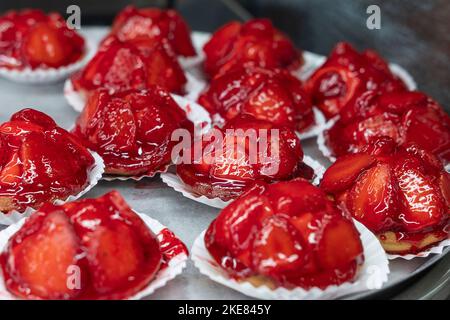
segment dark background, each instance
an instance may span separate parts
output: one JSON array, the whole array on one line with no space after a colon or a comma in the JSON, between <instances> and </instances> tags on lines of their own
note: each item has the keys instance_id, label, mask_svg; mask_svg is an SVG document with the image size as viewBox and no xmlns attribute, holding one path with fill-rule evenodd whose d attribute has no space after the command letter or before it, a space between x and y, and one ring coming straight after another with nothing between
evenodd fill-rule
<instances>
[{"instance_id":1,"label":"dark background","mask_svg":"<svg viewBox=\"0 0 450 320\"><path fill-rule=\"evenodd\" d=\"M126 5L132 3L138 6L175 6L183 15L194 30L212 31L229 20L238 19L244 20L252 16L262 16L271 18L278 27L291 36L295 43L301 48L323 54L327 54L336 42L342 40L350 41L360 49L370 47L377 50L390 61L398 63L407 69L413 76L421 89L436 99L449 111L450 107L450 32L450 1L446 0L276 0L243 0L239 1L227 0L144 0L127 1L123 0L39 0L1 0L0 5L0 12L14 8L35 7L58 11L64 14L68 5L77 3L81 8L83 25L110 24L115 14ZM366 8L372 4L380 5L381 11L381 30L366 29Z\"/></svg>"}]
</instances>

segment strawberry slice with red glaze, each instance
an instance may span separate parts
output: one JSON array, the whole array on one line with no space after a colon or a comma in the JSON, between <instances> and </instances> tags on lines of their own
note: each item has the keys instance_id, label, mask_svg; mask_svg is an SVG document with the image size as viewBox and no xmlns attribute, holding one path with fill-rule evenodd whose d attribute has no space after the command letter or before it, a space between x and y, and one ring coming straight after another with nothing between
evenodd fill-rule
<instances>
[{"instance_id":1,"label":"strawberry slice with red glaze","mask_svg":"<svg viewBox=\"0 0 450 320\"><path fill-rule=\"evenodd\" d=\"M76 298L84 288L70 286L71 282L69 277L75 275L83 277L77 280L83 285L84 271L77 262L77 255L79 251L79 241L66 215L61 211L56 210L44 216L35 216L26 222L24 227L10 239L7 251L8 259L4 261L4 270L6 279L13 278L16 282L5 281L9 290L20 296L27 297L37 297L47 299L61 299ZM26 227L33 225L33 230Z\"/></svg>"},{"instance_id":2,"label":"strawberry slice with red glaze","mask_svg":"<svg viewBox=\"0 0 450 320\"><path fill-rule=\"evenodd\" d=\"M56 127L56 124L54 120L49 116L42 112L32 109L27 108L17 112L11 117L11 121L22 121L27 122L38 125L45 129L50 129Z\"/></svg>"},{"instance_id":3,"label":"strawberry slice with red glaze","mask_svg":"<svg viewBox=\"0 0 450 320\"><path fill-rule=\"evenodd\" d=\"M300 267L308 261L309 257L303 249L302 239L298 232L289 222L285 217L277 215L266 219L261 229L257 232L253 243L252 260L255 270L260 274L270 276L277 278L280 274L292 271Z\"/></svg>"},{"instance_id":4,"label":"strawberry slice with red glaze","mask_svg":"<svg viewBox=\"0 0 450 320\"><path fill-rule=\"evenodd\" d=\"M440 189L438 185L434 183L431 179L418 170L416 166L402 163L402 165L398 164L394 172L398 183L400 193L401 209L402 213L399 218L405 229L412 232L422 230L428 227L439 224L445 216L446 206Z\"/></svg>"},{"instance_id":5,"label":"strawberry slice with red glaze","mask_svg":"<svg viewBox=\"0 0 450 320\"><path fill-rule=\"evenodd\" d=\"M318 246L319 249L318 258L322 267L327 270L333 270L346 267L354 263L356 259L362 255L363 249L361 241L354 241L359 238L359 234L352 222L346 219L332 219L327 225L324 230Z\"/></svg>"},{"instance_id":6,"label":"strawberry slice with red glaze","mask_svg":"<svg viewBox=\"0 0 450 320\"><path fill-rule=\"evenodd\" d=\"M42 23L33 27L26 35L24 47L24 53L32 67L36 67L42 64L52 67L57 67L65 64L65 61L68 57L72 49L71 44L63 35L59 30L47 23Z\"/></svg>"},{"instance_id":7,"label":"strawberry slice with red glaze","mask_svg":"<svg viewBox=\"0 0 450 320\"><path fill-rule=\"evenodd\" d=\"M375 232L382 230L390 225L398 209L397 202L397 187L394 182L391 170L390 165L382 163L375 166L364 172L349 192L347 199L347 206L351 211L353 216L371 230Z\"/></svg>"},{"instance_id":8,"label":"strawberry slice with red glaze","mask_svg":"<svg viewBox=\"0 0 450 320\"><path fill-rule=\"evenodd\" d=\"M4 155L6 162L1 166L0 179L0 184L9 185L15 186L20 180L22 176L23 170L22 166L21 161L17 152L10 153L10 158L6 158L8 153L5 151L1 151L6 153Z\"/></svg>"},{"instance_id":9,"label":"strawberry slice with red glaze","mask_svg":"<svg viewBox=\"0 0 450 320\"><path fill-rule=\"evenodd\" d=\"M361 173L375 162L375 158L373 156L366 154L357 154L353 155L349 155L341 157L324 173L320 186L324 191L333 193L344 190L350 186Z\"/></svg>"}]
</instances>

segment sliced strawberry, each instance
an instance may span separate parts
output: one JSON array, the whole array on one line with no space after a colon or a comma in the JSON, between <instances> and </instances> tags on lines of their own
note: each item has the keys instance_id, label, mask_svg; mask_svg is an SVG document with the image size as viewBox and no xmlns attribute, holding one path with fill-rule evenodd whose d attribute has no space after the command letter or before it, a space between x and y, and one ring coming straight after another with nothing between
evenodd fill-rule
<instances>
[{"instance_id":1,"label":"sliced strawberry","mask_svg":"<svg viewBox=\"0 0 450 320\"><path fill-rule=\"evenodd\" d=\"M447 160L450 159L450 152L448 151L450 148L450 133L449 116L440 110L435 110L431 107L419 108L412 109L405 114L402 121L405 134L405 143L410 144L416 144L420 147L429 151Z\"/></svg>"},{"instance_id":2,"label":"sliced strawberry","mask_svg":"<svg viewBox=\"0 0 450 320\"><path fill-rule=\"evenodd\" d=\"M400 192L401 206L402 213L399 217L400 221L407 230L412 232L425 229L424 228L439 224L445 216L446 208L445 201L442 197L441 189L430 178L425 175L414 165L402 165L398 164L394 172L398 183Z\"/></svg>"},{"instance_id":3,"label":"sliced strawberry","mask_svg":"<svg viewBox=\"0 0 450 320\"><path fill-rule=\"evenodd\" d=\"M28 59L32 67L36 67L41 65L45 65L51 67L58 67L65 64L66 59L70 54L70 43L66 43L67 39L64 38L62 33L54 27L46 23L40 23L33 27L27 34L24 45L25 47L25 55Z\"/></svg>"},{"instance_id":4,"label":"sliced strawberry","mask_svg":"<svg viewBox=\"0 0 450 320\"><path fill-rule=\"evenodd\" d=\"M87 241L83 241L83 245L86 249L87 256L91 277L92 285L98 293L106 293L126 287L131 280L138 275L138 273L145 261L144 250L138 240L136 235L130 227L122 223L111 224L107 227L99 226L91 233Z\"/></svg>"},{"instance_id":5,"label":"sliced strawberry","mask_svg":"<svg viewBox=\"0 0 450 320\"><path fill-rule=\"evenodd\" d=\"M324 174L320 185L323 190L332 193L347 189L363 171L371 166L375 162L375 158L369 154L360 154L348 155L341 157L331 166L327 170Z\"/></svg>"},{"instance_id":6,"label":"sliced strawberry","mask_svg":"<svg viewBox=\"0 0 450 320\"><path fill-rule=\"evenodd\" d=\"M11 118L11 121L22 121L31 123L43 127L41 128L50 129L56 127L56 124L54 120L49 116L42 112L32 109L27 108L13 114Z\"/></svg>"},{"instance_id":7,"label":"sliced strawberry","mask_svg":"<svg viewBox=\"0 0 450 320\"><path fill-rule=\"evenodd\" d=\"M301 214L304 212L314 212L323 210L325 208L325 204L324 200L326 196L324 192L318 188L312 185L308 181L301 179L297 179L286 182L280 182L273 185L269 185L266 191L270 194L269 199L274 210L279 214L284 214L290 216L296 216Z\"/></svg>"},{"instance_id":8,"label":"sliced strawberry","mask_svg":"<svg viewBox=\"0 0 450 320\"><path fill-rule=\"evenodd\" d=\"M376 232L390 226L393 218L397 213L397 189L394 183L390 167L388 164L378 164L363 173L351 190L347 200L347 206L353 217L357 219L373 232Z\"/></svg>"},{"instance_id":9,"label":"sliced strawberry","mask_svg":"<svg viewBox=\"0 0 450 320\"><path fill-rule=\"evenodd\" d=\"M18 153L14 152L4 165L0 173L0 183L6 185L15 186L21 181L22 175L23 170L21 161L19 157Z\"/></svg>"},{"instance_id":10,"label":"sliced strawberry","mask_svg":"<svg viewBox=\"0 0 450 320\"><path fill-rule=\"evenodd\" d=\"M352 131L356 144L361 149L368 143L377 138L382 137L389 137L395 141L399 142L401 137L401 133L399 128L399 124L400 120L398 116L391 114L387 113L383 113L366 119L360 122L358 122L347 128L351 133Z\"/></svg>"},{"instance_id":11,"label":"sliced strawberry","mask_svg":"<svg viewBox=\"0 0 450 320\"><path fill-rule=\"evenodd\" d=\"M422 106L426 104L428 99L426 95L420 92L416 92L414 91L410 92L406 91L402 91L398 92L393 92L384 94L379 97L378 101L381 107L386 110L398 114L402 114L412 108L418 106Z\"/></svg>"},{"instance_id":12,"label":"sliced strawberry","mask_svg":"<svg viewBox=\"0 0 450 320\"><path fill-rule=\"evenodd\" d=\"M282 278L283 273L291 271L301 267L309 258L303 247L302 241L300 236L294 227L289 223L287 219L281 216L273 216L266 219L262 227L258 232L254 241L252 254L254 267L257 272L262 275L272 276L276 278Z\"/></svg>"},{"instance_id":13,"label":"sliced strawberry","mask_svg":"<svg viewBox=\"0 0 450 320\"><path fill-rule=\"evenodd\" d=\"M335 218L328 223L324 230L319 243L319 251L317 257L320 262L320 265L326 270L333 270L349 266L363 256L363 247L357 230L354 225L350 220L340 218Z\"/></svg>"},{"instance_id":14,"label":"sliced strawberry","mask_svg":"<svg viewBox=\"0 0 450 320\"><path fill-rule=\"evenodd\" d=\"M9 289L20 296L25 297L35 297L47 299L64 299L75 298L83 291L84 287L71 286L72 282L83 284L84 271L78 263L77 258L80 249L78 239L66 215L61 211L56 210L42 217L38 223L35 219L32 229L23 228L10 240L8 249L6 253L6 263L5 270L7 277L11 277L11 281L6 282ZM71 277L80 277L71 282Z\"/></svg>"}]
</instances>

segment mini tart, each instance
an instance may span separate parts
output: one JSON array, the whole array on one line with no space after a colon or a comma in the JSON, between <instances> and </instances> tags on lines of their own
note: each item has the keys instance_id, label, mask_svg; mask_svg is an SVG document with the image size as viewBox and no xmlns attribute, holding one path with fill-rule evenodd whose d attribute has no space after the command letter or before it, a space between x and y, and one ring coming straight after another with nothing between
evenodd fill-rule
<instances>
[{"instance_id":1,"label":"mini tart","mask_svg":"<svg viewBox=\"0 0 450 320\"><path fill-rule=\"evenodd\" d=\"M154 42L160 42L166 39L175 54L187 57L196 55L191 39L189 26L187 24L178 12L174 10L163 10L156 8L137 8L133 6L126 6L116 17L113 23L111 33L116 36L122 41L129 41L142 40Z\"/></svg>"},{"instance_id":2,"label":"mini tart","mask_svg":"<svg viewBox=\"0 0 450 320\"><path fill-rule=\"evenodd\" d=\"M124 299L133 296L143 289L154 279L156 274L165 267L167 262L176 251L181 249L187 251L181 242L173 243L171 249L161 248L156 237L141 218L128 206L118 192L113 191L97 199L86 199L68 203L61 206L46 204L27 219L23 225L9 240L1 255L1 264L7 290L19 298L32 299ZM163 237L172 236L165 233Z\"/></svg>"},{"instance_id":3,"label":"mini tart","mask_svg":"<svg viewBox=\"0 0 450 320\"><path fill-rule=\"evenodd\" d=\"M325 143L331 151L334 156L339 156L360 151L372 140L378 137L387 136L393 139L399 144L405 145L414 144L436 155L446 162L450 162L450 118L438 103L421 92L402 92L382 93L375 91L368 91L361 96L351 100L342 110L339 118L330 129L324 132Z\"/></svg>"},{"instance_id":4,"label":"mini tart","mask_svg":"<svg viewBox=\"0 0 450 320\"><path fill-rule=\"evenodd\" d=\"M407 89L404 83L391 72L387 63L374 50L366 50L361 53L357 52L350 44L343 42L337 44L323 65L314 72L305 83L305 88L312 98L313 105L318 107L328 119L339 114L341 109L353 98L359 96L367 90L377 90L383 92L404 91Z\"/></svg>"},{"instance_id":5,"label":"mini tart","mask_svg":"<svg viewBox=\"0 0 450 320\"><path fill-rule=\"evenodd\" d=\"M206 57L204 64L204 71L211 77L219 73L224 73L234 68L244 65L253 65L265 68L283 68L291 70L295 70L303 64L303 60L301 52L297 50L291 40L272 25L271 21L267 19L252 19L244 23L233 21L223 26L214 33L211 38L205 45L203 49Z\"/></svg>"},{"instance_id":6,"label":"mini tart","mask_svg":"<svg viewBox=\"0 0 450 320\"><path fill-rule=\"evenodd\" d=\"M192 134L194 125L187 118L185 113L172 98L168 92L156 86L152 86L145 90L124 92L111 95L105 90L97 90L90 97L85 107L76 122L73 134L80 138L86 146L100 154L105 164L105 173L115 175L129 176L144 175L151 175L159 171L164 171L171 162L171 151L176 142L171 139L173 132L178 129L186 129Z\"/></svg>"},{"instance_id":7,"label":"mini tart","mask_svg":"<svg viewBox=\"0 0 450 320\"><path fill-rule=\"evenodd\" d=\"M338 204L356 219L377 235L387 253L403 255L419 253L443 240L449 238L450 208L450 174L446 172L441 162L431 154L413 145L406 148L397 146L391 138L381 138L371 143L363 152L341 157L326 171L320 185L322 189L334 196Z\"/></svg>"},{"instance_id":8,"label":"mini tart","mask_svg":"<svg viewBox=\"0 0 450 320\"><path fill-rule=\"evenodd\" d=\"M166 89L171 92L180 93L184 93L184 86L187 81L183 71L170 47L168 46L166 41L154 42L143 40L121 41L115 36L108 36L101 44L99 49L95 56L89 61L85 68L71 77L72 84L75 90L83 94L87 95L96 89L102 88L107 90L111 93L120 92L130 90L141 90L153 85L158 85Z\"/></svg>"},{"instance_id":9,"label":"mini tart","mask_svg":"<svg viewBox=\"0 0 450 320\"><path fill-rule=\"evenodd\" d=\"M58 200L65 200L68 196L78 194L87 186L89 171L94 164L94 159L88 150L81 144L80 140L60 127L48 116L38 111L31 109L24 109L14 114L8 122L3 123L0 127L0 211L6 213L14 210L22 212L28 207L38 208L45 202Z\"/></svg>"},{"instance_id":10,"label":"mini tart","mask_svg":"<svg viewBox=\"0 0 450 320\"><path fill-rule=\"evenodd\" d=\"M85 44L84 39L73 30L68 28L63 17L57 13L51 13L47 15L42 10L26 9L19 11L9 11L0 17L0 68L15 69L21 70L25 68L38 69L57 68L69 65L81 59L85 51Z\"/></svg>"},{"instance_id":11,"label":"mini tart","mask_svg":"<svg viewBox=\"0 0 450 320\"><path fill-rule=\"evenodd\" d=\"M233 278L244 281L249 281L257 286L265 284L271 287L284 287L289 289L300 287L307 290L315 287L323 289L331 285L339 285L345 282L351 282L356 278L358 269L364 261L363 249L359 234L351 219L345 216L334 204L323 191L303 179L295 179L290 181L271 184L258 184L222 210L206 231L204 239L206 248L217 263Z\"/></svg>"},{"instance_id":12,"label":"mini tart","mask_svg":"<svg viewBox=\"0 0 450 320\"><path fill-rule=\"evenodd\" d=\"M227 123L221 128L215 128L200 140L196 141L192 147L183 153L183 160L177 166L177 174L184 183L192 187L195 192L208 198L219 198L224 201L234 199L258 181L274 182L300 177L311 180L314 176L314 170L303 162L303 151L299 140L294 131L286 127L277 126L272 123L263 120L259 120L249 115L239 115ZM214 140L218 136L222 140ZM212 142L214 147L210 148Z\"/></svg>"},{"instance_id":13,"label":"mini tart","mask_svg":"<svg viewBox=\"0 0 450 320\"><path fill-rule=\"evenodd\" d=\"M230 120L242 113L250 114L258 119L265 120L281 126L286 126L298 131L303 132L312 126L315 121L310 98L303 89L301 81L291 75L288 71L279 69L268 70L257 67L241 67L217 76L212 79L208 88L199 96L198 103L203 106L212 114L218 115L226 121Z\"/></svg>"}]
</instances>

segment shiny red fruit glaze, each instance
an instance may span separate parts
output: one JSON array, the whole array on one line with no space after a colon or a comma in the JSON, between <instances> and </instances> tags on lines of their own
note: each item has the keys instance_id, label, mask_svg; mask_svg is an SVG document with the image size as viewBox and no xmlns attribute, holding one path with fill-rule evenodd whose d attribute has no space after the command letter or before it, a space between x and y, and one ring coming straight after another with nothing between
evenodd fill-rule
<instances>
[{"instance_id":1,"label":"shiny red fruit glaze","mask_svg":"<svg viewBox=\"0 0 450 320\"><path fill-rule=\"evenodd\" d=\"M165 90L155 86L150 86L147 90L123 92L111 95L104 90L98 90L91 96L85 108L78 118L73 133L81 139L87 146L100 154L105 162L105 172L110 174L129 175L151 174L158 170L162 170L171 163L171 151L176 142L171 139L173 131L182 128L193 131L193 124L187 118L185 113Z\"/></svg>"},{"instance_id":2,"label":"shiny red fruit glaze","mask_svg":"<svg viewBox=\"0 0 450 320\"><path fill-rule=\"evenodd\" d=\"M84 39L73 30L68 28L63 17L56 13L51 13L47 15L43 11L26 9L19 11L10 11L0 17L0 67L4 67L12 69L22 69L28 67L33 69L40 68L56 68L68 65L77 61L81 58L85 50L85 46Z\"/></svg>"},{"instance_id":3,"label":"shiny red fruit glaze","mask_svg":"<svg viewBox=\"0 0 450 320\"><path fill-rule=\"evenodd\" d=\"M329 130L325 132L326 142L328 146L336 156L357 152L363 149L370 141L384 136L392 138L396 143L408 146L413 144L438 156L446 162L450 161L450 118L438 103L420 92L397 92L381 94L374 91L369 91L360 97L354 100L342 109L341 117Z\"/></svg>"},{"instance_id":4,"label":"shiny red fruit glaze","mask_svg":"<svg viewBox=\"0 0 450 320\"><path fill-rule=\"evenodd\" d=\"M163 10L155 8L147 8L139 9L133 6L128 6L119 13L115 19L112 28L111 34L116 35L121 41L140 40L152 42L159 42L166 40L177 55L188 56L194 56L196 53L191 40L190 31L189 27L178 12L174 10Z\"/></svg>"},{"instance_id":5,"label":"shiny red fruit glaze","mask_svg":"<svg viewBox=\"0 0 450 320\"><path fill-rule=\"evenodd\" d=\"M330 118L340 113L343 107L351 100L361 95L368 90L377 90L383 92L403 91L406 90L405 84L391 72L387 64L376 52L369 50L360 53L355 50L350 44L342 42L337 44L324 64L312 74L306 83L305 87L311 96L314 105L320 108L326 117Z\"/></svg>"},{"instance_id":6,"label":"shiny red fruit glaze","mask_svg":"<svg viewBox=\"0 0 450 320\"><path fill-rule=\"evenodd\" d=\"M268 182L284 180L288 180L298 176L311 180L314 174L312 169L303 163L303 152L299 140L294 131L286 127L277 126L272 123L254 118L249 115L240 115L230 121L221 129L215 129L205 136L202 141L198 141L184 154L191 158L189 163L184 162L177 166L177 173L184 182L194 188L196 192L211 198L218 197L225 201L235 198L257 181L264 181ZM222 140L214 140L217 135Z\"/></svg>"},{"instance_id":7,"label":"shiny red fruit glaze","mask_svg":"<svg viewBox=\"0 0 450 320\"><path fill-rule=\"evenodd\" d=\"M325 173L320 185L323 190L333 195L340 206L344 208L354 217L375 233L382 236L387 232L391 232L397 236L398 248L393 244L385 248L389 252L401 251L402 254L412 252L421 251L439 241L448 237L447 227L450 221L449 193L450 193L449 175L445 170L442 163L430 153L413 145L406 148L400 146L396 146L393 140L385 137L374 141L366 147L364 151L339 158ZM429 236L437 237L433 241L423 242Z\"/></svg>"},{"instance_id":8,"label":"shiny red fruit glaze","mask_svg":"<svg viewBox=\"0 0 450 320\"><path fill-rule=\"evenodd\" d=\"M12 116L10 121L3 123L0 127L1 154L0 159L0 211L5 212L12 210L22 211L27 207L39 208L45 202L60 199L65 199L70 195L75 195L84 189L88 182L88 173L95 161L89 151L79 142L77 138L58 126L50 117L38 111L31 109L23 109Z\"/></svg>"},{"instance_id":9,"label":"shiny red fruit glaze","mask_svg":"<svg viewBox=\"0 0 450 320\"><path fill-rule=\"evenodd\" d=\"M301 132L307 130L315 121L311 103L309 97L303 89L301 81L291 75L288 71L279 69L269 70L256 67L249 67L245 68L238 68L215 77L211 81L208 88L200 95L198 102L212 114L217 114L227 122L240 114L249 114L258 119L269 121L277 125L286 126Z\"/></svg>"},{"instance_id":10,"label":"shiny red fruit glaze","mask_svg":"<svg viewBox=\"0 0 450 320\"><path fill-rule=\"evenodd\" d=\"M85 91L90 92L96 89L101 88L107 89L112 93L130 90L140 90L152 85L158 85L172 92L181 93L184 91L184 85L186 81L185 75L171 49L167 46L165 42L159 43L150 43L147 41L136 40L124 42L119 40L114 36L110 36L103 41L99 50L82 71L75 74L71 78L74 88L78 91Z\"/></svg>"},{"instance_id":11,"label":"shiny red fruit glaze","mask_svg":"<svg viewBox=\"0 0 450 320\"><path fill-rule=\"evenodd\" d=\"M286 182L280 182L269 185L262 183L256 185L225 208L212 223L205 234L205 245L212 256L231 276L242 280L255 276L264 278L263 282L269 280L279 286L290 288L298 286L307 289L314 287L325 288L330 285L337 285L353 280L356 276L358 267L363 263L363 250L358 232L350 219L344 216L340 210L329 200L324 192L303 179L296 179Z\"/></svg>"},{"instance_id":12,"label":"shiny red fruit glaze","mask_svg":"<svg viewBox=\"0 0 450 320\"><path fill-rule=\"evenodd\" d=\"M17 233L11 237L1 256L1 261L7 289L16 296L28 299L122 299L132 296L146 286L154 277L160 268L163 258L156 236L148 228L145 224L129 207L119 193L114 191L96 199L86 199L59 206L47 204L29 218Z\"/></svg>"},{"instance_id":13,"label":"shiny red fruit glaze","mask_svg":"<svg viewBox=\"0 0 450 320\"><path fill-rule=\"evenodd\" d=\"M203 47L206 57L204 67L207 74L212 77L217 74L226 72L236 67L240 67L243 65L253 65L265 68L286 68L291 70L300 67L303 63L301 54L295 47L291 40L274 27L269 19L252 19L243 24L236 22L231 22L223 26L215 32L207 44Z\"/></svg>"}]
</instances>

